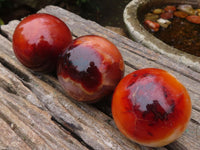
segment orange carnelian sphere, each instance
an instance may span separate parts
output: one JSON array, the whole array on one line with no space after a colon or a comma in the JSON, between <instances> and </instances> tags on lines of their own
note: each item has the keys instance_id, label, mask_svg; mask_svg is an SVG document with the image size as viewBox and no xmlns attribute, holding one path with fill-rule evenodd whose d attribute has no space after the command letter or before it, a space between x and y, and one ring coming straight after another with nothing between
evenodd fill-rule
<instances>
[{"instance_id":1,"label":"orange carnelian sphere","mask_svg":"<svg viewBox=\"0 0 200 150\"><path fill-rule=\"evenodd\" d=\"M113 96L112 107L112 111L113 117L117 126L121 132L131 140L143 145L153 147L158 147L166 145L172 142L182 135L190 119L191 113L191 101L187 91L183 85L174 77L167 72L159 69L148 68L136 71L128 75L122 79L116 88Z\"/></svg>"},{"instance_id":2,"label":"orange carnelian sphere","mask_svg":"<svg viewBox=\"0 0 200 150\"><path fill-rule=\"evenodd\" d=\"M67 25L62 21L58 18L49 14L46 14L40 13L38 14L34 14L27 17L22 20L16 28L14 33L13 36L13 46L14 52L19 61L25 66L35 71L47 73L48 72L52 72L56 70L57 63L58 57L64 50L72 41L72 36L70 31Z\"/></svg>"},{"instance_id":3,"label":"orange carnelian sphere","mask_svg":"<svg viewBox=\"0 0 200 150\"><path fill-rule=\"evenodd\" d=\"M124 62L121 54L118 49L113 43L106 39L100 36L92 35L87 35L78 38L72 41L72 42L65 51L60 58L58 63L58 67L57 71L58 79L64 89L68 94L70 96L79 101L87 102L91 103L99 100L103 97L111 93L115 88L123 76L124 72Z\"/></svg>"}]
</instances>

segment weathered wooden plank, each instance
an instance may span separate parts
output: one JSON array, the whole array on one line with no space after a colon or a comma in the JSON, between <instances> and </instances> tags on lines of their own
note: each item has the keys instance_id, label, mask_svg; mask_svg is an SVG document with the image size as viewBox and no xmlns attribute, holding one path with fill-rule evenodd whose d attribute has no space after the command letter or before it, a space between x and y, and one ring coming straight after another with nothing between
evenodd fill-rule
<instances>
[{"instance_id":1,"label":"weathered wooden plank","mask_svg":"<svg viewBox=\"0 0 200 150\"><path fill-rule=\"evenodd\" d=\"M70 148L77 149L88 149L68 133L66 131L62 130L51 120L51 116L47 112L43 110L39 107L30 103L31 102L35 101L36 98L33 93L24 86L18 77L0 64L0 87L1 85L0 92L0 118L4 121L4 125L6 122L10 127L16 134L19 138L23 140L31 149L70 149ZM6 137L1 134L1 138L3 138L5 142L7 138L9 137ZM8 134L7 130L4 132ZM30 94L31 97L27 98ZM6 145L10 146L7 142ZM30 102L26 101L30 99ZM12 137L16 140L17 138ZM26 99L22 98L25 97Z\"/></svg>"},{"instance_id":2,"label":"weathered wooden plank","mask_svg":"<svg viewBox=\"0 0 200 150\"><path fill-rule=\"evenodd\" d=\"M12 60L14 59L12 66L13 65L18 65L12 68L14 69L15 68L19 69L19 68L25 72L28 72L24 74L29 74L27 75L23 75L22 79L23 78L27 78L24 76L28 76L32 78L30 79L24 79L27 80L22 82L24 82L24 85L26 81L28 81L27 82L31 80L31 81L33 80L30 73L21 65L19 64L18 63L16 59L11 57L10 59L10 54L6 55L8 56L5 55L0 57L3 58L9 62L11 62L12 63L11 59ZM15 84L20 85L18 80L17 82L16 79L14 77L10 76L10 73L5 74L6 71L5 70L0 73L4 76L1 78L5 78L5 76L11 78L9 79L14 81L12 82L16 81L14 82L16 83L9 82L5 84L2 87L6 86L10 88L8 89L14 89L16 88ZM54 117L57 118L61 123L66 125L67 126L68 126L65 121L64 122L62 118L60 119L59 115ZM33 83L30 85L35 85L36 87L32 87L31 89L33 90L39 86L37 85L41 85L37 83L35 84L35 83L33 84ZM54 79L53 81L54 83L54 87L59 85L57 81L57 80ZM16 93L16 91L20 91L18 86L18 88L17 88L14 93ZM85 111L90 110L90 108L86 109L85 110ZM183 137L187 139L187 135ZM20 73L16 73L20 76L21 76ZM40 78L43 76L41 75L38 77ZM47 98L44 98L46 99L42 101L46 101ZM46 96L49 98L52 96ZM41 95L39 94L37 93L36 95ZM69 107L70 109L74 107ZM20 95L20 92L17 93ZM82 109L84 106L83 107L81 103ZM94 115L93 113L93 117L95 117ZM38 90L41 91L41 89ZM42 95L44 96L45 95L47 94ZM53 105L52 107L55 105L51 104ZM6 51L8 52L7 49ZM12 70L11 67L10 69ZM53 79L48 79L51 80ZM15 90L10 90L13 91ZM63 102L65 103L64 100ZM78 111L73 111L76 112ZM90 112L92 113L91 110ZM10 60L8 60L9 58ZM4 89L6 89L5 87ZM27 94L29 94L28 92ZM22 94L21 96L23 96ZM43 96L41 96L39 96L41 97ZM59 109L61 109L60 107ZM5 42L4 43L5 45ZM2 53L1 54L2 56ZM8 84L9 83L11 84ZM193 142L193 139L192 140Z\"/></svg>"},{"instance_id":3,"label":"weathered wooden plank","mask_svg":"<svg viewBox=\"0 0 200 150\"><path fill-rule=\"evenodd\" d=\"M161 66L166 66L181 73L194 79L200 81L200 73L191 69L184 65L179 62L179 60L173 60L173 59L163 55L155 52L127 38L121 36L107 29L92 21L83 19L79 16L61 8L53 6L47 6L46 8L39 11L41 13L48 13L56 16L63 20L68 26L72 32L74 36L79 36L91 34L97 34L103 36L107 38L117 45L117 46L121 51L121 52L125 51L133 53L135 53L130 55L132 56L136 55L144 57L143 58L143 62L145 60L149 60L154 61L158 64L161 64ZM8 35L9 39L12 39L12 35L14 31L14 29L18 23L18 21L16 20L9 23L9 26L2 26L2 30ZM125 61L131 63L135 60L129 61L126 60L127 55L124 54L125 56ZM141 63L142 66L146 63ZM136 63L137 64L141 62ZM141 68L141 66L138 67Z\"/></svg>"},{"instance_id":4,"label":"weathered wooden plank","mask_svg":"<svg viewBox=\"0 0 200 150\"><path fill-rule=\"evenodd\" d=\"M49 115L54 117L54 119L69 131L75 134L85 142L89 146L94 149L151 149L140 146L128 140L122 135L118 131L115 126L112 119L92 106L86 104L78 103L72 100L64 93L57 80L51 76L31 72L20 64L16 59L12 51L12 47L11 42L1 36L0 37L0 61L5 66L1 66L0 68L6 68L11 71L5 75L5 70L0 77L2 86L4 92L11 91L11 95L16 95L23 101L28 101L35 107L39 110L43 111ZM188 128L182 137L175 142L162 149L194 149L198 149L200 147L199 138L200 140L199 113L200 108L199 102L200 98L199 93L199 73L190 69L176 61L156 53L130 40L120 36L104 28L93 22L83 19L76 15L62 9L56 7L50 6L41 11L49 13L59 17L65 22L66 22L72 31L75 37L88 34L97 34L105 37L115 43L122 53L126 63L126 74L138 69L146 67L156 67L165 69L172 73L184 83L184 84L189 90L193 103L192 120L190 123ZM15 21L10 23L11 24L2 27L2 30L12 39L13 30L19 21ZM15 75L16 81L9 77L12 71ZM27 95L20 91L21 88L28 93ZM103 106L108 108L108 115L110 112L110 108L106 105Z\"/></svg>"},{"instance_id":5,"label":"weathered wooden plank","mask_svg":"<svg viewBox=\"0 0 200 150\"><path fill-rule=\"evenodd\" d=\"M200 73L194 71L179 63L178 60L175 62L169 58L144 47L139 44L132 41L115 33L104 28L94 22L89 21L82 18L74 14L60 8L52 6L50 6L40 11L41 12L49 13L61 18L69 27L72 31L73 35L78 36L89 34L97 34L105 37L114 42L122 53L125 61L127 65L126 64L125 74L127 74L135 70L135 69L148 68L154 67L164 69L168 71L177 77L179 81L183 83L188 90L192 100L193 107L200 111ZM13 30L19 22L15 20L11 22L7 25L2 27L2 31L6 33L12 40Z\"/></svg>"},{"instance_id":6,"label":"weathered wooden plank","mask_svg":"<svg viewBox=\"0 0 200 150\"><path fill-rule=\"evenodd\" d=\"M67 134L55 125L53 121L50 120L50 115L43 111L39 110L38 111L36 107L33 107L25 100L21 98L16 96L15 94L11 94L1 89L0 92L0 100L1 104L0 109L0 117L8 124L9 124L17 136L19 138L25 142L27 144L23 146L25 144L21 144L21 149L26 149L26 145L32 149L71 149L69 148L78 149L88 149L85 147L69 134ZM12 145L14 141L10 141L10 143L5 143L8 147ZM1 133L1 138L6 138L7 139L9 137L3 136ZM15 141L18 138L12 137ZM7 133L8 134L7 130L4 131ZM5 139L3 140L6 141Z\"/></svg>"},{"instance_id":7,"label":"weathered wooden plank","mask_svg":"<svg viewBox=\"0 0 200 150\"><path fill-rule=\"evenodd\" d=\"M163 69L168 71L177 77L179 81L183 83L183 84L188 90L191 97L193 103L193 107L200 111L200 73L193 70L182 64L177 60L172 59L162 55L144 47L139 44L132 41L113 32L106 29L92 21L86 20L72 13L57 7L53 6L49 6L39 12L49 13L61 18L69 27L72 32L74 36L80 36L90 34L95 34L103 36L107 38L117 45L123 56L124 60L126 64L126 74L131 72L137 69L146 68L150 68L154 67ZM13 30L19 22L14 21L6 26L2 26L2 30L12 39Z\"/></svg>"},{"instance_id":8,"label":"weathered wooden plank","mask_svg":"<svg viewBox=\"0 0 200 150\"><path fill-rule=\"evenodd\" d=\"M180 63L179 60L174 60L163 55L155 52L127 38L121 36L107 29L92 21L83 19L81 17L61 8L60 8L53 6L48 6L45 8L38 12L44 13L48 13L56 16L62 19L69 27L72 32L75 36L80 36L90 34L97 34L106 37L118 46L122 52L125 51L130 51L136 55L141 56L142 56L144 60L150 60L154 61L158 64L161 64L170 68L172 68L193 78L200 81L199 77L200 73L196 71L194 71L186 66ZM125 50L122 49L127 49Z\"/></svg>"},{"instance_id":9,"label":"weathered wooden plank","mask_svg":"<svg viewBox=\"0 0 200 150\"><path fill-rule=\"evenodd\" d=\"M183 83L183 84L188 90L190 94L193 103L193 107L200 111L200 73L195 70L191 69L183 64L179 60L175 60L164 55L160 54L141 45L127 38L121 36L107 29L92 21L84 19L72 13L57 7L53 6L47 6L47 7L38 12L44 13L48 13L56 16L62 19L69 27L73 34L78 37L83 35L94 34L102 36L107 38L114 43L118 47L122 54L125 62L129 66L131 66L130 70L126 69L126 72L130 72L135 71L131 68L137 69L146 68L150 68L154 67L163 69L168 71L177 77L179 81Z\"/></svg>"},{"instance_id":10,"label":"weathered wooden plank","mask_svg":"<svg viewBox=\"0 0 200 150\"><path fill-rule=\"evenodd\" d=\"M8 55L17 61L13 53L12 48L12 47L9 41L8 41L4 38L0 38L2 42L3 44L4 42L4 49L9 49L4 52L8 53ZM192 97L193 106L197 108L200 108L199 98L199 94L196 94L190 91L191 99ZM56 87L54 85L55 83L57 88L58 87L59 87L59 83L56 83L58 82L54 80L56 79L49 76L44 75L43 77L44 77L43 79L50 83L50 82L54 82L52 84L52 86ZM130 67L131 66L126 65L126 74L131 72L132 71L136 70ZM200 114L196 111L198 110L193 110L193 116L199 116L196 114ZM200 123L199 119L197 118L199 117L194 117L196 118L195 120ZM58 88L60 89L58 90L62 92L63 91L62 88ZM109 109L110 111L110 108L107 108L107 110ZM42 77L41 75L40 78ZM192 83L187 83L190 84ZM32 101L35 102L37 101ZM104 105L103 107L105 107ZM109 111L108 113L110 113Z\"/></svg>"},{"instance_id":11,"label":"weathered wooden plank","mask_svg":"<svg viewBox=\"0 0 200 150\"><path fill-rule=\"evenodd\" d=\"M75 102L70 100L64 95L57 90L56 90L55 86L60 86L58 82L54 80L55 83L54 88L49 85L41 80L40 81L40 76L36 76L18 62L15 57L9 57L14 54L12 54L12 48L8 46L7 48L1 49L0 57L0 61L8 68L18 76L15 78L9 75L12 73L7 73L6 71L2 71L1 76L1 80L7 80L3 82L7 83L5 85L2 81L2 88L12 90L14 94L18 93L21 99L23 97L27 97L31 94L29 93L26 95L20 95L20 92L16 92L24 87L17 86L21 80L23 85L36 95L37 99L44 105L39 106L41 109L45 110L67 129L75 134L91 147L95 149L139 149L139 146L125 138L116 128L113 128L113 123L109 123L112 119L96 109L88 105ZM5 38L2 44L6 45L6 39ZM5 75L12 81L7 81L9 79L5 79ZM25 98L32 103L32 99L29 99ZM17 82L14 81L19 78ZM37 102L35 106L38 106L38 105ZM62 87L58 87L59 90ZM0 38L3 39L3 37ZM45 108L42 107L45 106Z\"/></svg>"}]
</instances>

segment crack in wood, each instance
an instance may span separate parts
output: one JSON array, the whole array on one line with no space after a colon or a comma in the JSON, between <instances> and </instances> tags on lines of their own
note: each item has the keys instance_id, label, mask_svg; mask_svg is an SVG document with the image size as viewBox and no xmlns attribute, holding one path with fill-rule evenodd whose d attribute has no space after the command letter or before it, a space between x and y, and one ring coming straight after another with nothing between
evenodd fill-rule
<instances>
[{"instance_id":1,"label":"crack in wood","mask_svg":"<svg viewBox=\"0 0 200 150\"><path fill-rule=\"evenodd\" d=\"M30 82L30 80L28 76L22 72L20 71L22 70L20 70L4 59L5 58L0 57L0 63L2 63L2 65L3 65L14 73L24 81L29 82Z\"/></svg>"},{"instance_id":2,"label":"crack in wood","mask_svg":"<svg viewBox=\"0 0 200 150\"><path fill-rule=\"evenodd\" d=\"M78 128L72 124L68 123L64 122L66 121L60 121L62 120L61 118L57 119L56 118L52 116L51 119L52 121L60 126L65 130L71 134L71 136L72 136L76 139L84 146L90 150L94 150L94 148L89 145L85 142L84 141L84 140L75 133L74 134L73 130L83 130L80 128L82 127Z\"/></svg>"},{"instance_id":3,"label":"crack in wood","mask_svg":"<svg viewBox=\"0 0 200 150\"><path fill-rule=\"evenodd\" d=\"M9 93L17 95L17 92L15 88L12 87L14 86L12 86L6 81L0 78L0 83L1 87L3 87L5 91L7 91Z\"/></svg>"},{"instance_id":4,"label":"crack in wood","mask_svg":"<svg viewBox=\"0 0 200 150\"><path fill-rule=\"evenodd\" d=\"M188 150L185 146L177 141L176 141L164 147L167 148L167 150Z\"/></svg>"},{"instance_id":5,"label":"crack in wood","mask_svg":"<svg viewBox=\"0 0 200 150\"><path fill-rule=\"evenodd\" d=\"M3 31L1 28L1 24L0 27L0 35L1 35L6 38L8 38L8 34L7 34L4 32Z\"/></svg>"},{"instance_id":6,"label":"crack in wood","mask_svg":"<svg viewBox=\"0 0 200 150\"><path fill-rule=\"evenodd\" d=\"M190 121L199 126L200 126L200 123L197 121L191 118Z\"/></svg>"},{"instance_id":7,"label":"crack in wood","mask_svg":"<svg viewBox=\"0 0 200 150\"><path fill-rule=\"evenodd\" d=\"M193 109L199 112L200 112L200 108L198 108L194 106L192 106L192 110Z\"/></svg>"},{"instance_id":8,"label":"crack in wood","mask_svg":"<svg viewBox=\"0 0 200 150\"><path fill-rule=\"evenodd\" d=\"M128 66L134 69L133 71L140 69L139 68L135 66L131 63L127 61L124 60L124 63Z\"/></svg>"}]
</instances>

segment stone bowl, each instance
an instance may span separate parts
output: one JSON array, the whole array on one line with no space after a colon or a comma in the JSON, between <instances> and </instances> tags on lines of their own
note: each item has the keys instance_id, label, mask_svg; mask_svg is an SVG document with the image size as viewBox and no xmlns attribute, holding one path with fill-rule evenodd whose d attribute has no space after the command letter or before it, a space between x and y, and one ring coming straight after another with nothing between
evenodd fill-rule
<instances>
[{"instance_id":1,"label":"stone bowl","mask_svg":"<svg viewBox=\"0 0 200 150\"><path fill-rule=\"evenodd\" d=\"M143 15L150 11L150 9L154 8L158 8L162 6L172 4L176 5L181 4L189 4L193 6L193 7L200 8L200 0L132 0L125 8L123 16L125 24L131 37L137 42L138 42L144 45L149 48L174 59L176 61L184 64L198 72L200 72L200 57L195 56L179 50L169 45L168 45L157 38L150 33L142 26L140 22L140 18L142 18L142 13Z\"/></svg>"}]
</instances>

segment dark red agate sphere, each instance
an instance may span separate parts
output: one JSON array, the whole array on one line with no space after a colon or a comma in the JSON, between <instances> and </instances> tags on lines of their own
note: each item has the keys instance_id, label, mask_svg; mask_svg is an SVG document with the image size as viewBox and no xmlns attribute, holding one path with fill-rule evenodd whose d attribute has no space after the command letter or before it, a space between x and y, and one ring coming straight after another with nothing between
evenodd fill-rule
<instances>
[{"instance_id":1,"label":"dark red agate sphere","mask_svg":"<svg viewBox=\"0 0 200 150\"><path fill-rule=\"evenodd\" d=\"M34 14L29 16L22 20L16 28L13 37L13 48L16 56L21 63L25 66L35 71L44 72L51 72L56 70L57 62L58 57L69 44L72 40L72 36L70 31L66 24L58 18L54 16L47 14Z\"/></svg>"},{"instance_id":2,"label":"dark red agate sphere","mask_svg":"<svg viewBox=\"0 0 200 150\"><path fill-rule=\"evenodd\" d=\"M122 79L116 88L113 96L112 107L112 113L116 124L120 131L130 139L140 144L153 147L158 147L166 145L172 142L176 139L181 136L185 129L189 121L191 114L191 101L187 91L183 85L174 77L164 70L149 68L147 69L142 69L134 72L128 75Z\"/></svg>"},{"instance_id":3,"label":"dark red agate sphere","mask_svg":"<svg viewBox=\"0 0 200 150\"><path fill-rule=\"evenodd\" d=\"M69 95L75 99L79 101L94 102L113 91L116 86L120 80L123 76L124 72L124 63L121 55L119 51L115 45L106 39L102 37L93 35L83 36L78 38L73 41L62 55L60 59L59 58L58 68L57 72L58 78L62 86Z\"/></svg>"}]
</instances>

